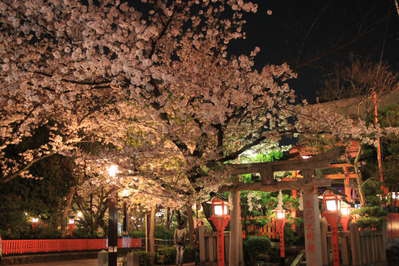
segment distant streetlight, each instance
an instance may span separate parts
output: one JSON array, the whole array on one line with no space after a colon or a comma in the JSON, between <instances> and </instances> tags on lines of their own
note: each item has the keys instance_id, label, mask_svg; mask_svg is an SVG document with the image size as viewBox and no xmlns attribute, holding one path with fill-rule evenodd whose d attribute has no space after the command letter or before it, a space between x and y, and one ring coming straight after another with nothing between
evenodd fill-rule
<instances>
[{"instance_id":1,"label":"distant streetlight","mask_svg":"<svg viewBox=\"0 0 399 266\"><path fill-rule=\"evenodd\" d=\"M118 215L116 206L117 198L116 188L114 185L111 189L111 196L109 200L109 209L108 232L108 266L117 266L117 246L118 238L117 240L118 234ZM113 164L108 167L108 173L110 177L115 178L118 172L118 166Z\"/></svg>"},{"instance_id":2,"label":"distant streetlight","mask_svg":"<svg viewBox=\"0 0 399 266\"><path fill-rule=\"evenodd\" d=\"M340 212L339 214L340 206L340 200L336 194L329 190L326 190L323 195L323 212L322 214L326 219L328 223L331 227L332 234L331 241L332 239L333 262L333 266L339 266L340 264L339 252L338 233L338 225L340 217Z\"/></svg>"},{"instance_id":3,"label":"distant streetlight","mask_svg":"<svg viewBox=\"0 0 399 266\"><path fill-rule=\"evenodd\" d=\"M37 217L32 217L30 218L31 222L32 229L38 228L37 227L39 223L39 220L41 220Z\"/></svg>"},{"instance_id":4,"label":"distant streetlight","mask_svg":"<svg viewBox=\"0 0 399 266\"><path fill-rule=\"evenodd\" d=\"M224 246L224 230L228 223L230 219L230 217L228 207L228 203L216 197L215 197L211 200L212 208L212 215L210 219L216 228L217 230L217 236L218 266L223 266L225 265Z\"/></svg>"}]
</instances>

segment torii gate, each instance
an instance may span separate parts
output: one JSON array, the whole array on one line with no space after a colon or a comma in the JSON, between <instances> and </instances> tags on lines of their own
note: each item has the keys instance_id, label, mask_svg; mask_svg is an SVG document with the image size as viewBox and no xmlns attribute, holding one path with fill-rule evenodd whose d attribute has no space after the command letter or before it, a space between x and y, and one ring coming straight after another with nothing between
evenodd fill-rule
<instances>
[{"instance_id":1,"label":"torii gate","mask_svg":"<svg viewBox=\"0 0 399 266\"><path fill-rule=\"evenodd\" d=\"M241 174L254 173L260 173L261 177L261 182L247 184L239 183L237 177L233 185L221 187L220 191L224 192L229 191L231 194L232 207L230 225L231 236L230 243L229 266L239 266L243 265L242 244L242 232L240 202L240 190L253 190L269 192L283 190L302 189L303 195L305 240L306 260L308 266L318 266L322 265L320 224L320 214L317 196L317 188L322 187L331 186L331 180L323 178L313 178L315 169L322 168L327 168L334 159L338 158L340 154L339 150L335 150L318 155L308 159L298 159L265 163L234 164L226 165L224 169L233 177ZM274 180L273 173L277 171L290 171L293 170L301 170L304 178L300 180L287 182Z\"/></svg>"}]
</instances>

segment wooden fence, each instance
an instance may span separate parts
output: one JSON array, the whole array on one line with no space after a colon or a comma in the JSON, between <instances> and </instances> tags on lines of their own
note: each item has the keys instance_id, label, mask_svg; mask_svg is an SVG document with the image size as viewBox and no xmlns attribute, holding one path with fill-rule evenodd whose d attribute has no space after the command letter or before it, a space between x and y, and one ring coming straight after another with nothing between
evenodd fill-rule
<instances>
[{"instance_id":1,"label":"wooden fence","mask_svg":"<svg viewBox=\"0 0 399 266\"><path fill-rule=\"evenodd\" d=\"M362 230L355 224L350 224L350 232L339 232L340 258L343 266L371 266L369 265L378 266L382 266L386 265L386 230ZM331 233L327 231L327 224L324 222L321 223L322 250L323 266L332 265L332 260Z\"/></svg>"},{"instance_id":2,"label":"wooden fence","mask_svg":"<svg viewBox=\"0 0 399 266\"><path fill-rule=\"evenodd\" d=\"M69 251L99 250L107 248L107 239L30 239L28 240L2 240L2 251L3 255L23 254L32 253L62 252ZM118 238L118 247L123 248L138 248L142 247L142 240L139 238Z\"/></svg>"},{"instance_id":3,"label":"wooden fence","mask_svg":"<svg viewBox=\"0 0 399 266\"><path fill-rule=\"evenodd\" d=\"M275 220L272 220L270 221L264 225L249 224L244 227L246 227L244 231L245 231L249 234L247 235L265 236L269 238L270 239L279 239L279 235L277 231L276 222ZM254 217L253 219L257 218L258 217Z\"/></svg>"},{"instance_id":4,"label":"wooden fence","mask_svg":"<svg viewBox=\"0 0 399 266\"><path fill-rule=\"evenodd\" d=\"M208 231L203 227L199 229L199 245L200 253L199 255L201 264L204 265L215 264L216 266L217 260L217 233L215 232ZM229 252L230 240L230 232L225 232L224 236L225 238L225 264L228 265L229 255L228 257Z\"/></svg>"}]
</instances>

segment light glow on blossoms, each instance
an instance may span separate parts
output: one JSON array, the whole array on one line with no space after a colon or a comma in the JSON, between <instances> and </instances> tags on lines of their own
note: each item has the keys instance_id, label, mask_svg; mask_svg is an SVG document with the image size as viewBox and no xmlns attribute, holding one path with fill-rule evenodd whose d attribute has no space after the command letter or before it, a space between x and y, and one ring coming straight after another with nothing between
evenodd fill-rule
<instances>
[{"instance_id":1,"label":"light glow on blossoms","mask_svg":"<svg viewBox=\"0 0 399 266\"><path fill-rule=\"evenodd\" d=\"M109 166L107 170L109 175L109 176L114 177L116 177L117 173L118 175L119 169L118 171L118 166L114 164L113 164Z\"/></svg>"}]
</instances>

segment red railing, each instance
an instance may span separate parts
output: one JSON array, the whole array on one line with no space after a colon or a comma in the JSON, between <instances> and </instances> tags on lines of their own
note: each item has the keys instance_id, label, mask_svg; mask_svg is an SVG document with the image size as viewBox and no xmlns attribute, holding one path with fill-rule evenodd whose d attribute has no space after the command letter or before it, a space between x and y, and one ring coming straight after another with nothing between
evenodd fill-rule
<instances>
[{"instance_id":1,"label":"red railing","mask_svg":"<svg viewBox=\"0 0 399 266\"><path fill-rule=\"evenodd\" d=\"M34 253L61 252L72 251L98 250L107 248L107 239L34 239L30 240L2 240L2 251L3 255ZM138 248L142 247L142 242L140 238L118 238L118 247L125 248Z\"/></svg>"},{"instance_id":2,"label":"red railing","mask_svg":"<svg viewBox=\"0 0 399 266\"><path fill-rule=\"evenodd\" d=\"M279 239L279 235L277 231L276 222L275 220L271 220L266 224L262 226L260 225L252 224L246 225L246 228L249 235L264 236L266 236L271 239ZM258 217L250 217L249 220L254 220Z\"/></svg>"}]
</instances>

